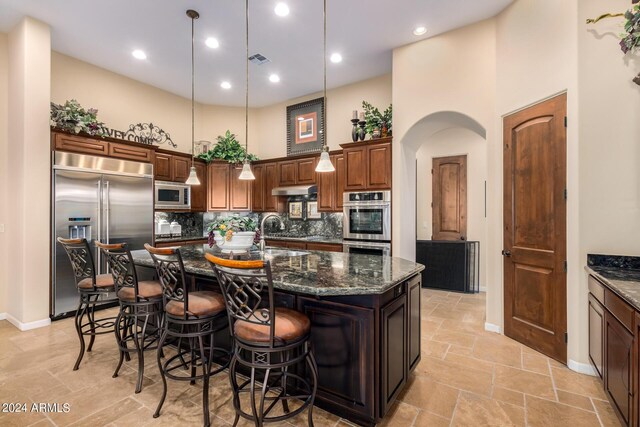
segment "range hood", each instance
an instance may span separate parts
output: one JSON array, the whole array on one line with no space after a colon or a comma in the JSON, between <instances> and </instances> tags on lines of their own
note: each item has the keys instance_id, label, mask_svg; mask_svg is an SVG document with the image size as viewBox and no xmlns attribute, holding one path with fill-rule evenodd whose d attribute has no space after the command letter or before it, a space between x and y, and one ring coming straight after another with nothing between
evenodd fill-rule
<instances>
[{"instance_id":1,"label":"range hood","mask_svg":"<svg viewBox=\"0 0 640 427\"><path fill-rule=\"evenodd\" d=\"M298 185L296 186L289 186L277 187L272 190L272 196L301 196L312 195L317 194L317 185Z\"/></svg>"}]
</instances>

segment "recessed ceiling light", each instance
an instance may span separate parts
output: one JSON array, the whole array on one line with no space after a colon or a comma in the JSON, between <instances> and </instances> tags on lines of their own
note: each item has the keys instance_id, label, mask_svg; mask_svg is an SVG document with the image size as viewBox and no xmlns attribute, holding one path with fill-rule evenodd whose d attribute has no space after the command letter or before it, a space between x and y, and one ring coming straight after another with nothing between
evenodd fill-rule
<instances>
[{"instance_id":1,"label":"recessed ceiling light","mask_svg":"<svg viewBox=\"0 0 640 427\"><path fill-rule=\"evenodd\" d=\"M343 59L341 54L339 53L333 53L330 57L331 62L336 63L340 63L342 60Z\"/></svg>"},{"instance_id":2,"label":"recessed ceiling light","mask_svg":"<svg viewBox=\"0 0 640 427\"><path fill-rule=\"evenodd\" d=\"M206 39L205 43L209 48L213 48L214 49L219 47L219 42L216 38L212 37L210 37Z\"/></svg>"},{"instance_id":3,"label":"recessed ceiling light","mask_svg":"<svg viewBox=\"0 0 640 427\"><path fill-rule=\"evenodd\" d=\"M413 34L418 36L421 35L425 34L427 31L426 27L422 26L418 26L413 30Z\"/></svg>"},{"instance_id":4,"label":"recessed ceiling light","mask_svg":"<svg viewBox=\"0 0 640 427\"><path fill-rule=\"evenodd\" d=\"M276 6L274 10L275 14L279 16L283 17L288 15L290 11L288 5L282 2L281 2L276 5Z\"/></svg>"},{"instance_id":5,"label":"recessed ceiling light","mask_svg":"<svg viewBox=\"0 0 640 427\"><path fill-rule=\"evenodd\" d=\"M226 89L230 89L231 87L231 86L230 82L226 81L223 81L220 86L222 87L220 88Z\"/></svg>"},{"instance_id":6,"label":"recessed ceiling light","mask_svg":"<svg viewBox=\"0 0 640 427\"><path fill-rule=\"evenodd\" d=\"M271 74L269 77L270 82L275 83L281 82L280 81L280 77L276 74Z\"/></svg>"},{"instance_id":7,"label":"recessed ceiling light","mask_svg":"<svg viewBox=\"0 0 640 427\"><path fill-rule=\"evenodd\" d=\"M146 59L147 57L144 51L137 49L133 51L132 52L132 56L137 59L142 60Z\"/></svg>"}]
</instances>

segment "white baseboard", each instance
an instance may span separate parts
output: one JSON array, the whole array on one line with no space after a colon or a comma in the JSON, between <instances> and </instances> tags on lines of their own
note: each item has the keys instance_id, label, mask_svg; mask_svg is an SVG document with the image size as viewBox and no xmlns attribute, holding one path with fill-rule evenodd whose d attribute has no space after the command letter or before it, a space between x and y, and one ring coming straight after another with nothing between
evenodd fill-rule
<instances>
[{"instance_id":1,"label":"white baseboard","mask_svg":"<svg viewBox=\"0 0 640 427\"><path fill-rule=\"evenodd\" d=\"M596 376L597 374L594 367L589 363L582 363L569 359L567 364L568 368L576 372L592 376Z\"/></svg>"},{"instance_id":2,"label":"white baseboard","mask_svg":"<svg viewBox=\"0 0 640 427\"><path fill-rule=\"evenodd\" d=\"M6 313L0 313L0 320L5 320L6 318Z\"/></svg>"},{"instance_id":3,"label":"white baseboard","mask_svg":"<svg viewBox=\"0 0 640 427\"><path fill-rule=\"evenodd\" d=\"M486 294L487 290L487 287L482 285L479 286L479 291L481 292L485 292Z\"/></svg>"},{"instance_id":4,"label":"white baseboard","mask_svg":"<svg viewBox=\"0 0 640 427\"><path fill-rule=\"evenodd\" d=\"M485 322L485 330L487 331L501 334L502 332L501 326Z\"/></svg>"},{"instance_id":5,"label":"white baseboard","mask_svg":"<svg viewBox=\"0 0 640 427\"><path fill-rule=\"evenodd\" d=\"M51 324L51 320L48 318L30 322L22 322L17 319L9 313L4 313L6 319L21 331L25 331L42 327L48 326Z\"/></svg>"}]
</instances>

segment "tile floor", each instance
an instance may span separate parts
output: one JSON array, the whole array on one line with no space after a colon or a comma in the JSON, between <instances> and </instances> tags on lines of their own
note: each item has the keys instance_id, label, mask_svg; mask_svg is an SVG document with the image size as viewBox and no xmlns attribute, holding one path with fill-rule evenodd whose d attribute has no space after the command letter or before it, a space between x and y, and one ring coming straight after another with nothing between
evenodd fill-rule
<instances>
[{"instance_id":1,"label":"tile floor","mask_svg":"<svg viewBox=\"0 0 640 427\"><path fill-rule=\"evenodd\" d=\"M382 424L390 426L619 426L618 422L597 379L570 371L560 364L503 336L483 331L485 295L466 295L423 289L423 314L422 359L405 390ZM93 352L85 356L79 371L71 371L78 347L72 319L65 319L48 327L21 333L6 321L0 321L0 402L70 403L70 413L0 414L0 426L90 425L94 426L201 425L201 388L170 381L168 397L161 416L153 420L152 415L160 395L161 383L154 360L150 358L143 391L134 395L135 363L127 363L116 380L111 377L118 356L110 335L99 337ZM234 420L231 395L226 376L218 376L211 386L212 425L226 426ZM317 408L314 413L315 426L349 426L348 422ZM306 426L306 412L291 422L299 426Z\"/></svg>"}]
</instances>

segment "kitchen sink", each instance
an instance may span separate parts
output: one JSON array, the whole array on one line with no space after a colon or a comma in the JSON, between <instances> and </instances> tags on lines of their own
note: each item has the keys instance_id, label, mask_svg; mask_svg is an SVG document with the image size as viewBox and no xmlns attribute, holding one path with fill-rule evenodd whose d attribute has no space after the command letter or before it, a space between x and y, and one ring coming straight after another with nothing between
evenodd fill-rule
<instances>
[{"instance_id":1,"label":"kitchen sink","mask_svg":"<svg viewBox=\"0 0 640 427\"><path fill-rule=\"evenodd\" d=\"M309 255L309 252L305 251L293 250L274 248L267 248L264 252L264 256L275 257L295 257L300 256Z\"/></svg>"}]
</instances>

